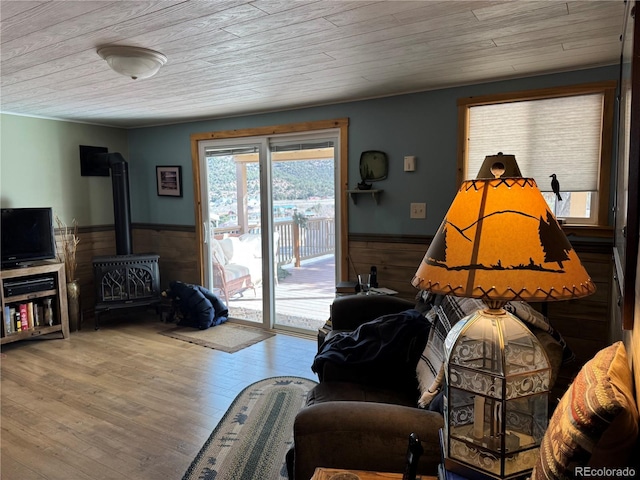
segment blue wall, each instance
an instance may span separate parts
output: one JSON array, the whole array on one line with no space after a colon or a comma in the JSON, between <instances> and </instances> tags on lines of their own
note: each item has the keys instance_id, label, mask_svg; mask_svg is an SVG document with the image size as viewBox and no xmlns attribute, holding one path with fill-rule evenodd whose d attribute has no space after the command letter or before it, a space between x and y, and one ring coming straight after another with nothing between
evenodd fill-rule
<instances>
[{"instance_id":1,"label":"blue wall","mask_svg":"<svg viewBox=\"0 0 640 480\"><path fill-rule=\"evenodd\" d=\"M368 234L431 235L435 233L456 192L457 142L457 100L463 97L618 79L618 66L602 68L468 86L362 101L264 114L129 130L129 147L132 193L132 219L137 223L191 225L195 223L190 134L349 117L349 187L353 188L360 179L358 169L360 153L364 150L381 150L387 153L390 165L388 178L375 185L384 191L377 207L369 197L359 199L358 204L349 203L349 233ZM184 196L180 199L156 196L155 165L182 165ZM413 202L427 202L427 220L409 219L409 205ZM416 155L418 168L412 173L403 172L404 155Z\"/></svg>"}]
</instances>

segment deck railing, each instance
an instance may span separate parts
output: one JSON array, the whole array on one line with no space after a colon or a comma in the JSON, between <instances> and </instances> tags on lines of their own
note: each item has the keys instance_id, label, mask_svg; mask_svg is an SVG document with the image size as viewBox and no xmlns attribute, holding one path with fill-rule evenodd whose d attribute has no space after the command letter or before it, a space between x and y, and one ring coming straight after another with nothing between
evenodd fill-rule
<instances>
[{"instance_id":1,"label":"deck railing","mask_svg":"<svg viewBox=\"0 0 640 480\"><path fill-rule=\"evenodd\" d=\"M328 254L335 253L335 219L331 217L307 217L304 226L300 225L292 220L274 221L274 229L278 233L277 264L282 265L293 263L298 267L301 260L313 258ZM213 229L215 235L238 235L244 233L239 226L229 226L227 227L217 227ZM259 224L250 225L248 233L260 233L261 229Z\"/></svg>"}]
</instances>

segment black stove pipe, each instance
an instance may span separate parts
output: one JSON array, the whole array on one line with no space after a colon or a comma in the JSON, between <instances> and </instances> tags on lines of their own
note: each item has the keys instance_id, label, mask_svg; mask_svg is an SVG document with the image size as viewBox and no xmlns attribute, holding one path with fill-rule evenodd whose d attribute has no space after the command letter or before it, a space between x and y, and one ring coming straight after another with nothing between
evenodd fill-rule
<instances>
[{"instance_id":1,"label":"black stove pipe","mask_svg":"<svg viewBox=\"0 0 640 480\"><path fill-rule=\"evenodd\" d=\"M111 170L114 214L114 222L116 242L116 251L117 255L132 255L132 238L131 221L129 187L128 165L125 159L120 153L115 152L113 153L103 153L95 154L98 160L107 164Z\"/></svg>"}]
</instances>

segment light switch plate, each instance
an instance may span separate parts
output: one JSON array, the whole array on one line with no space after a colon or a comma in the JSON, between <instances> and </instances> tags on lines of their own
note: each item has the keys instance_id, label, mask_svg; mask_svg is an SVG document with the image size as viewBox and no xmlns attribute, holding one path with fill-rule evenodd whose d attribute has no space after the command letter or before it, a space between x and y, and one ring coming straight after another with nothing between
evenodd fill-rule
<instances>
[{"instance_id":1,"label":"light switch plate","mask_svg":"<svg viewBox=\"0 0 640 480\"><path fill-rule=\"evenodd\" d=\"M410 206L410 218L415 219L425 219L426 217L426 203L411 203Z\"/></svg>"},{"instance_id":2,"label":"light switch plate","mask_svg":"<svg viewBox=\"0 0 640 480\"><path fill-rule=\"evenodd\" d=\"M411 172L415 171L416 163L416 157L414 156L405 156L404 159L404 171L407 172Z\"/></svg>"}]
</instances>

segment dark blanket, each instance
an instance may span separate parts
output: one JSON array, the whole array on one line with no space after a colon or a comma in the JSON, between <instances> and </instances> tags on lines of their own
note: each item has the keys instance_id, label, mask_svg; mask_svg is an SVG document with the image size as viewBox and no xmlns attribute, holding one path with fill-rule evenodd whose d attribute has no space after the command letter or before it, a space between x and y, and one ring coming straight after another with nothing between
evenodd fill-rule
<instances>
[{"instance_id":1,"label":"dark blanket","mask_svg":"<svg viewBox=\"0 0 640 480\"><path fill-rule=\"evenodd\" d=\"M225 304L215 295L207 289L201 286L188 284L178 281L171 281L167 296L173 299L180 311L182 317L178 324L182 326L188 326L201 329L206 329L218 325L227 321L228 317L228 310Z\"/></svg>"},{"instance_id":2,"label":"dark blanket","mask_svg":"<svg viewBox=\"0 0 640 480\"><path fill-rule=\"evenodd\" d=\"M352 366L365 365L382 370L399 372L408 367L412 369L415 377L415 366L427 340L430 324L421 313L414 309L410 309L402 312L383 316L359 326L356 330L349 332L341 332L324 342L314 360L312 370L317 373L321 372L326 361Z\"/></svg>"}]
</instances>

